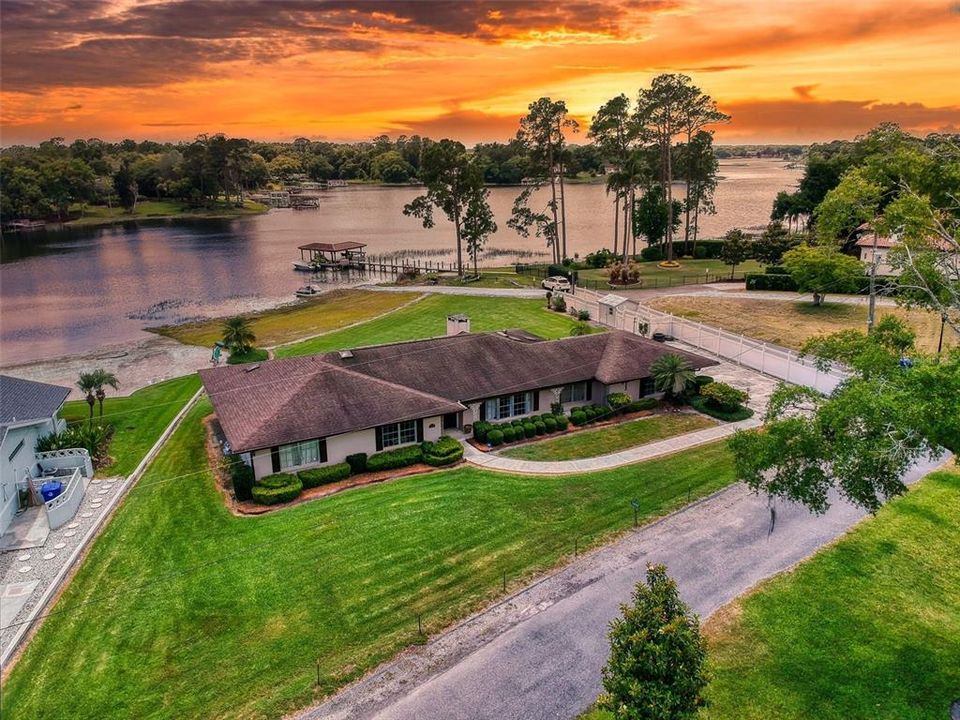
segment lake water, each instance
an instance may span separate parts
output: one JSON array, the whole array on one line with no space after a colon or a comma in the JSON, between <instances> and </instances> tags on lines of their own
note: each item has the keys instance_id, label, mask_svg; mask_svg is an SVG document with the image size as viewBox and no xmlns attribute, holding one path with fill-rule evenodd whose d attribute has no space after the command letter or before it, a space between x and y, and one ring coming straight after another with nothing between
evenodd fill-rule
<instances>
[{"instance_id":1,"label":"lake water","mask_svg":"<svg viewBox=\"0 0 960 720\"><path fill-rule=\"evenodd\" d=\"M52 230L4 238L0 282L0 366L80 353L144 338L142 328L292 300L292 292L310 277L292 270L290 261L299 257L297 246L306 242L353 240L364 242L371 254L418 251L435 259L450 260L453 241L449 223L438 217L436 228L424 230L417 219L403 216L400 208L419 193L418 187L357 187L325 191L319 209L298 211L281 209L259 216L231 220L175 221L143 221L98 228ZM732 227L752 228L766 224L775 193L795 187L801 171L775 160L740 160L721 163L722 179L716 193L717 215L701 217L701 237L719 236ZM612 243L613 203L600 184L567 185L568 252L582 255ZM517 237L505 224L518 188L492 188L490 202L501 229L488 240L487 248L503 252L482 262L488 266L514 263L520 252L545 252L541 239Z\"/></svg>"}]
</instances>

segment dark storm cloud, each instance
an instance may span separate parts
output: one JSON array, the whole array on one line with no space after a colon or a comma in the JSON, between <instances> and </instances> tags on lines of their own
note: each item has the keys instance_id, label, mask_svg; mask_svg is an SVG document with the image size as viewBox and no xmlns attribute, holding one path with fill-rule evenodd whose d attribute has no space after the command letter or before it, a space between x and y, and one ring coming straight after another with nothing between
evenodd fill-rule
<instances>
[{"instance_id":1,"label":"dark storm cloud","mask_svg":"<svg viewBox=\"0 0 960 720\"><path fill-rule=\"evenodd\" d=\"M0 20L4 33L0 70L4 89L35 93L52 86L151 86L183 79L226 62L241 60L264 62L322 50L370 53L379 51L391 34L450 36L493 42L518 34L555 29L619 35L625 23L643 22L645 15L676 7L680 0L578 0L563 5L531 0L454 1L362 0L181 0L135 5L121 10L102 0L4 0L0 5Z\"/></svg>"}]
</instances>

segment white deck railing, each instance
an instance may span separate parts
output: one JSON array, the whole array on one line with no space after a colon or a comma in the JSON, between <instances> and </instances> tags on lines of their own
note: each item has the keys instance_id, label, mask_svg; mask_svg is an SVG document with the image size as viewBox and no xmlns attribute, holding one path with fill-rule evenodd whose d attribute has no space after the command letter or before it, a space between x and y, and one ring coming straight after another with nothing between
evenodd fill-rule
<instances>
[{"instance_id":1,"label":"white deck railing","mask_svg":"<svg viewBox=\"0 0 960 720\"><path fill-rule=\"evenodd\" d=\"M602 296L592 291L577 287L575 295L567 297L567 304L577 309L586 309L593 319L607 326L651 337L655 332L669 335L686 344L742 366L746 366L790 383L807 386L829 394L847 375L841 367L833 366L821 371L812 359L803 357L793 350L650 308L635 301L629 301L618 306L611 312L609 306L602 306L599 301Z\"/></svg>"},{"instance_id":2,"label":"white deck railing","mask_svg":"<svg viewBox=\"0 0 960 720\"><path fill-rule=\"evenodd\" d=\"M64 489L61 494L49 501L45 502L50 530L56 529L70 521L76 513L84 494L85 488L84 479L79 468L75 468L64 484Z\"/></svg>"}]
</instances>

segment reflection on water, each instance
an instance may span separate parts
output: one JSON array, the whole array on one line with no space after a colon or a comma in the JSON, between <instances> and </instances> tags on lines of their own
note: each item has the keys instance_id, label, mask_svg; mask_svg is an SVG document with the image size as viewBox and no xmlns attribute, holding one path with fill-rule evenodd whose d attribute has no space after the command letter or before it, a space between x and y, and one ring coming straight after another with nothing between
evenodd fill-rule
<instances>
[{"instance_id":1,"label":"reflection on water","mask_svg":"<svg viewBox=\"0 0 960 720\"><path fill-rule=\"evenodd\" d=\"M0 270L0 363L9 364L90 351L102 346L142 338L142 327L219 314L250 305L289 300L305 276L291 270L290 261L298 256L296 246L305 242L351 240L367 243L371 254L418 250L448 259L452 243L449 225L438 218L437 226L426 231L416 219L403 216L400 208L419 193L419 188L352 187L326 192L317 211L274 210L262 216L232 220L150 221L90 229L69 229L4 237ZM718 214L701 219L702 237L717 236L734 226L749 227L765 224L776 192L794 187L800 172L773 160L749 160L723 163L716 198ZM613 231L613 207L601 184L567 186L568 252L583 254L609 244ZM487 243L503 253L486 260L486 265L513 263L517 250L541 252L542 239L519 237L505 226L517 188L492 188L490 202L501 229Z\"/></svg>"}]
</instances>

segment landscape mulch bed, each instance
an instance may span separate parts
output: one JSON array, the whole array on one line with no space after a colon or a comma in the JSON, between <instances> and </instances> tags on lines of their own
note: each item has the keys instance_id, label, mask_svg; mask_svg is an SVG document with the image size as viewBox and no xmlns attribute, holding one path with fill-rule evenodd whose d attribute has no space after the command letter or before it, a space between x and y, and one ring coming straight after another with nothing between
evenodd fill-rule
<instances>
[{"instance_id":1,"label":"landscape mulch bed","mask_svg":"<svg viewBox=\"0 0 960 720\"><path fill-rule=\"evenodd\" d=\"M276 505L266 506L249 501L238 501L233 494L230 480L221 470L219 461L222 456L219 440L222 436L222 431L215 415L211 415L204 419L207 432L206 450L208 462L213 473L216 485L224 499L224 503L233 514L239 516L250 516L261 515L348 490L400 478L447 470L463 462L451 464L440 468L424 463L419 463L408 467L354 475L340 481L306 489L293 501Z\"/></svg>"}]
</instances>

